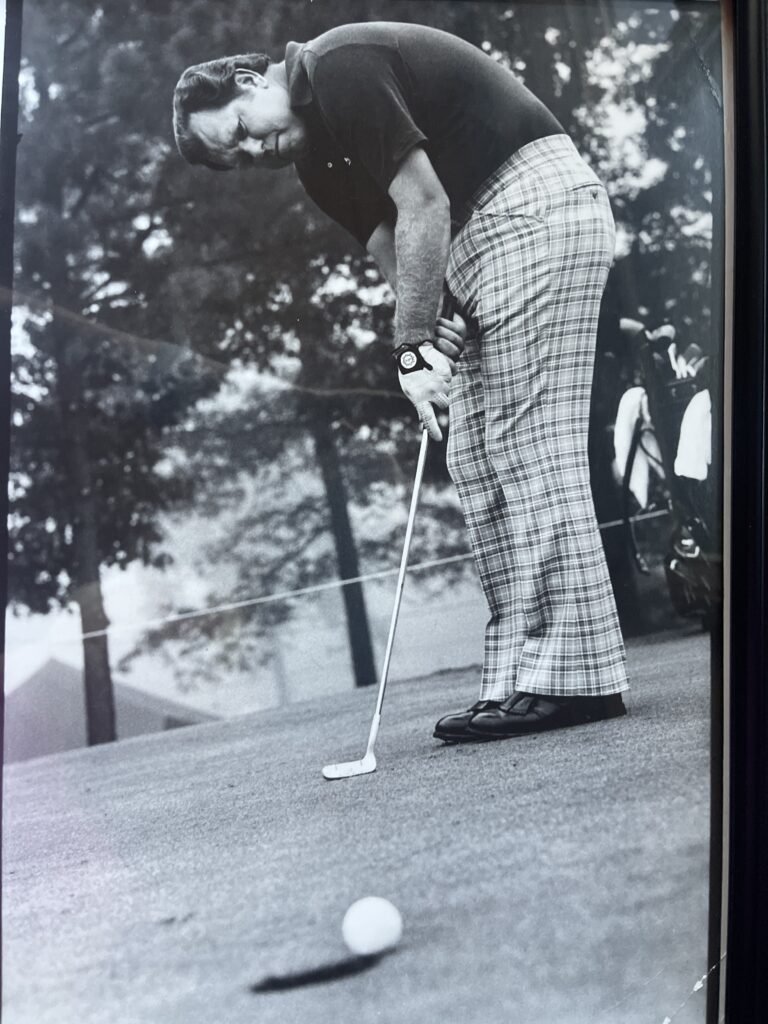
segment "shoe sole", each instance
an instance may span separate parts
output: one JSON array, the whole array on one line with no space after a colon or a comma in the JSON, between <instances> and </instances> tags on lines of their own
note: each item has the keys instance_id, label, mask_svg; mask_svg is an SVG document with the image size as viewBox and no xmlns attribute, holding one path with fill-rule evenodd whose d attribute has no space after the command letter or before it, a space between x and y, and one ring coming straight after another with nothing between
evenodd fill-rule
<instances>
[{"instance_id":1,"label":"shoe sole","mask_svg":"<svg viewBox=\"0 0 768 1024\"><path fill-rule=\"evenodd\" d=\"M595 718L590 718L579 721L534 727L514 732L505 732L493 733L482 731L472 732L470 725L467 731L474 737L479 739L498 740L523 737L564 728L572 728L620 718L626 716L627 710L625 708L619 711Z\"/></svg>"},{"instance_id":2,"label":"shoe sole","mask_svg":"<svg viewBox=\"0 0 768 1024\"><path fill-rule=\"evenodd\" d=\"M435 730L433 737L441 740L447 744L454 745L464 743L469 743L484 742L488 737L478 734L465 734L461 736L449 735L443 735Z\"/></svg>"}]
</instances>

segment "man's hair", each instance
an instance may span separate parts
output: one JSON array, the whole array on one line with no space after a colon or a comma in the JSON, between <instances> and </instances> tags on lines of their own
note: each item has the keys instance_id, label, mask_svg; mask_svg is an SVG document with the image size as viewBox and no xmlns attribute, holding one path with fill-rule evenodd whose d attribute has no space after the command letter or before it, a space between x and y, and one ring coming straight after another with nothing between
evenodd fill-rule
<instances>
[{"instance_id":1,"label":"man's hair","mask_svg":"<svg viewBox=\"0 0 768 1024\"><path fill-rule=\"evenodd\" d=\"M222 58L189 67L184 71L175 87L173 105L173 129L179 153L191 164L202 164L214 170L226 170L231 169L215 162L203 142L189 130L189 121L192 114L199 111L224 107L234 98L237 92L235 73L242 68L264 75L271 61L266 54L251 53Z\"/></svg>"}]
</instances>

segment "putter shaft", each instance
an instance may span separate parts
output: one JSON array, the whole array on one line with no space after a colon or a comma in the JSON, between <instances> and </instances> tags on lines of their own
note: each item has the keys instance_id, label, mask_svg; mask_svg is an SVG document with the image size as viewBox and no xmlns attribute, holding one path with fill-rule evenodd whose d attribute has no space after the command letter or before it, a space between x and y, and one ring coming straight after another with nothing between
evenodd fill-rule
<instances>
[{"instance_id":1,"label":"putter shaft","mask_svg":"<svg viewBox=\"0 0 768 1024\"><path fill-rule=\"evenodd\" d=\"M323 774L326 779L344 778L375 771L376 765L373 749L378 733L384 696L388 675L407 568L409 552L427 453L429 437L428 431L424 429L422 434L413 490L409 511L403 550L398 577L395 597L381 674L375 711L372 721L365 755L362 760L326 766L323 770Z\"/></svg>"}]
</instances>

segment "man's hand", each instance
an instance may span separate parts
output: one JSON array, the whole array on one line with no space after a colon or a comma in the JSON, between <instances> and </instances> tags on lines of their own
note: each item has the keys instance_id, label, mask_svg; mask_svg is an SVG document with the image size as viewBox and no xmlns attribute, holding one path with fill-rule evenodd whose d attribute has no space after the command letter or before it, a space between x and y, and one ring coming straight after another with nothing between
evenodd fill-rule
<instances>
[{"instance_id":1,"label":"man's hand","mask_svg":"<svg viewBox=\"0 0 768 1024\"><path fill-rule=\"evenodd\" d=\"M441 317L437 319L435 331L435 346L442 354L446 356L450 364L452 375L456 372L458 360L464 348L467 332L467 325L465 321L458 313L454 313L451 320Z\"/></svg>"},{"instance_id":2,"label":"man's hand","mask_svg":"<svg viewBox=\"0 0 768 1024\"><path fill-rule=\"evenodd\" d=\"M400 385L404 393L415 406L421 423L428 431L433 440L442 441L442 434L433 409L433 404L441 408L447 408L449 403L449 393L452 371L451 361L445 356L429 341L425 341L416 346L402 345L394 351L398 366L398 374Z\"/></svg>"}]
</instances>

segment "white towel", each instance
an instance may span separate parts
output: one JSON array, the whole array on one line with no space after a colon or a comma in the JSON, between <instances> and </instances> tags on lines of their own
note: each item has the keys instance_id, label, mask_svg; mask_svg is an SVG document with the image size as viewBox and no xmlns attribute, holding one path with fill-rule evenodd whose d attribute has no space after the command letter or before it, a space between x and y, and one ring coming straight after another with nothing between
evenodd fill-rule
<instances>
[{"instance_id":1,"label":"white towel","mask_svg":"<svg viewBox=\"0 0 768 1024\"><path fill-rule=\"evenodd\" d=\"M709 390L702 390L693 397L687 406L683 416L674 468L676 475L700 481L706 480L712 459L711 424L711 399Z\"/></svg>"},{"instance_id":2,"label":"white towel","mask_svg":"<svg viewBox=\"0 0 768 1024\"><path fill-rule=\"evenodd\" d=\"M629 481L629 488L641 508L647 507L651 469L660 477L664 477L661 465L661 453L654 435L651 431L652 424L649 412L647 395L644 388L637 386L629 389L623 394L618 407L614 431L614 445L616 465L620 478L624 479L633 434L638 418L642 418L644 432L636 452Z\"/></svg>"}]
</instances>

